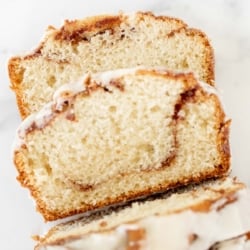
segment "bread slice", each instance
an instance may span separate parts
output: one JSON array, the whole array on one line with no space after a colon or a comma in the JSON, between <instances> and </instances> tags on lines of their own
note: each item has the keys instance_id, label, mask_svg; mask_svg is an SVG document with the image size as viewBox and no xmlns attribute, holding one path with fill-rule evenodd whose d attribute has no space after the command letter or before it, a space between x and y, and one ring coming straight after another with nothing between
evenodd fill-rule
<instances>
[{"instance_id":1,"label":"bread slice","mask_svg":"<svg viewBox=\"0 0 250 250\"><path fill-rule=\"evenodd\" d=\"M88 72L99 72L121 68L135 67L140 65L151 66L164 66L170 69L177 70L187 70L194 71L200 80L213 84L214 76L214 62L213 51L205 34L198 30L188 28L184 22L178 19L161 16L155 16L151 13L147 12L139 12L132 15L128 15L122 14L110 16L99 16L73 21L66 21L60 29L49 27L44 39L37 49L33 53L28 55L11 58L9 62L9 74L11 82L11 87L15 92L20 112L23 118L32 113L39 110L44 104L50 101L55 90L61 85L76 81L79 77Z\"/></svg>"},{"instance_id":2,"label":"bread slice","mask_svg":"<svg viewBox=\"0 0 250 250\"><path fill-rule=\"evenodd\" d=\"M77 249L92 250L129 250L135 249L142 250L146 249L159 250L204 250L209 249L214 245L213 249L217 249L214 244L243 234L250 230L250 216L249 212L250 200L250 191L246 189L243 184L231 178L225 178L199 185L178 190L176 193L167 193L156 196L150 200L133 202L123 207L98 212L98 213L58 225L54 227L43 237L37 237L39 242L35 249L40 250L68 249L75 250Z\"/></svg>"},{"instance_id":3,"label":"bread slice","mask_svg":"<svg viewBox=\"0 0 250 250\"><path fill-rule=\"evenodd\" d=\"M54 95L54 100L46 105L41 111L28 117L20 126L14 151L14 161L19 173L18 179L22 185L29 188L37 203L37 207L46 220L53 220L78 213L121 202L193 182L199 182L205 179L227 174L230 163L230 156L228 134L230 121L226 121L220 102L213 87L198 82L192 73L177 73L161 70L154 70L139 68L134 68L106 72L94 75L85 75L78 83L62 86Z\"/></svg>"}]
</instances>

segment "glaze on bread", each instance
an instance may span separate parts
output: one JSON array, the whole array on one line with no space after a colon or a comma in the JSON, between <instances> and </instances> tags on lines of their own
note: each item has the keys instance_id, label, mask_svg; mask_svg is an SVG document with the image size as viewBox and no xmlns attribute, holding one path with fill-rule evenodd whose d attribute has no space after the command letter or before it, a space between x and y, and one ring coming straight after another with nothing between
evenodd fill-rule
<instances>
[{"instance_id":1,"label":"glaze on bread","mask_svg":"<svg viewBox=\"0 0 250 250\"><path fill-rule=\"evenodd\" d=\"M18 179L22 185L29 188L37 204L37 208L42 214L46 220L52 220L87 211L148 195L192 182L199 182L208 178L221 176L227 174L230 163L230 154L228 138L229 123L226 119L214 87L197 81L192 73L175 73L163 70L154 70L142 68L134 68L111 71L93 75L87 74L78 83L62 86L54 95L54 100L46 105L41 111L28 117L20 126L14 151L14 161L19 173Z\"/></svg>"},{"instance_id":2,"label":"glaze on bread","mask_svg":"<svg viewBox=\"0 0 250 250\"><path fill-rule=\"evenodd\" d=\"M243 234L236 237L233 237L229 239L219 242L218 242L209 250L249 250L250 248L250 232L247 232Z\"/></svg>"},{"instance_id":3,"label":"glaze on bread","mask_svg":"<svg viewBox=\"0 0 250 250\"><path fill-rule=\"evenodd\" d=\"M140 12L130 15L121 14L110 16L99 16L73 21L66 21L60 29L49 27L44 39L36 50L32 54L11 58L9 62L9 74L11 82L11 87L15 92L20 113L23 118L32 113L39 110L44 104L50 101L55 90L60 86L69 82L74 82L85 73L90 72L99 72L121 68L126 68L135 67L141 65L153 67L158 66L163 66L171 70L190 71L195 72L199 79L212 85L214 80L214 62L213 51L205 34L198 30L189 28L183 21L173 18L161 16L155 16L151 13L147 12Z\"/></svg>"},{"instance_id":4,"label":"glaze on bread","mask_svg":"<svg viewBox=\"0 0 250 250\"><path fill-rule=\"evenodd\" d=\"M203 250L207 249L216 250L229 250L228 246L244 246L248 234L244 234L250 230L250 218L249 214L250 198L250 193L242 183L230 178L224 178L194 186L180 189L173 193L167 193L152 197L148 200L133 202L122 207L112 208L98 212L98 213L55 226L45 236L36 238L40 241L35 249L38 250L45 250L68 249L75 250L79 249L90 250L130 250L134 249L143 250L149 249L156 250L163 250L167 249L176 250Z\"/></svg>"}]
</instances>

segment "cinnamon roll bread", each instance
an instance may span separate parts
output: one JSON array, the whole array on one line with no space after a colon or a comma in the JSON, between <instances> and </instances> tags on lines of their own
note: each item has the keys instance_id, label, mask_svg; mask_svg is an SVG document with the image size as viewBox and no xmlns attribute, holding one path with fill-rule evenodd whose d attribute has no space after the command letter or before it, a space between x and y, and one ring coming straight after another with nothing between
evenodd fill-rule
<instances>
[{"instance_id":1,"label":"cinnamon roll bread","mask_svg":"<svg viewBox=\"0 0 250 250\"><path fill-rule=\"evenodd\" d=\"M153 67L158 66L163 66L171 70L189 71L193 71L199 79L213 85L214 75L214 60L213 51L205 34L198 30L190 28L182 21L178 19L162 16L156 16L148 12L139 12L134 14L128 15L123 14L98 16L86 18L82 20L66 21L60 29L49 27L42 42L34 52L30 54L11 58L9 62L9 74L11 83L11 87L15 92L20 113L23 118L32 113L39 110L44 104L50 101L55 90L62 85L76 80L85 73L92 72L100 72L114 69L135 67L141 65Z\"/></svg>"},{"instance_id":2,"label":"cinnamon roll bread","mask_svg":"<svg viewBox=\"0 0 250 250\"><path fill-rule=\"evenodd\" d=\"M14 150L14 161L19 174L18 179L22 185L30 189L32 196L36 199L37 208L42 214L46 220L52 220L122 202L159 192L175 187L201 181L208 178L222 176L228 173L230 162L230 155L228 135L230 121L226 120L221 104L214 87L198 81L192 73L176 73L160 69L132 68L93 74L84 75L78 82L62 86L54 94L53 101L45 105L42 110L26 118L19 127Z\"/></svg>"}]
</instances>

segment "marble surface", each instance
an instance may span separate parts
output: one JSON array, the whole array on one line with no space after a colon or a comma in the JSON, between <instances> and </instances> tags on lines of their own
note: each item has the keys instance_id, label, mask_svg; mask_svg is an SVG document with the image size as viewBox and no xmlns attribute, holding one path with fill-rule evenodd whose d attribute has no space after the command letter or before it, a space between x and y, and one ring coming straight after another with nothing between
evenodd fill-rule
<instances>
[{"instance_id":1,"label":"marble surface","mask_svg":"<svg viewBox=\"0 0 250 250\"><path fill-rule=\"evenodd\" d=\"M103 1L93 0L89 2L78 0L73 1L67 0L62 1L56 0L52 1L46 0L41 1L23 0L0 1L0 77L1 81L0 102L0 146L1 160L0 183L0 198L1 202L0 209L0 248L6 250L24 250L33 249L34 245L31 235L43 232L49 225L45 225L40 215L35 212L33 201L30 199L28 191L20 187L15 179L16 173L11 157L11 146L15 131L20 121L15 102L15 97L9 88L9 84L7 72L7 61L10 56L25 52L37 45L46 27L50 24L59 27L64 19L73 19L101 13L116 13L121 10L128 12L133 12L137 10L150 10L156 13L179 17L185 20L191 26L202 29L210 38L215 51L216 63L216 78L217 86L221 94L228 116L232 118L231 137L232 161L232 175L236 175L250 186L250 100L249 96L250 86L250 0L215 0L211 1L191 0L147 0L143 1L135 0L117 1L113 0Z\"/></svg>"}]
</instances>

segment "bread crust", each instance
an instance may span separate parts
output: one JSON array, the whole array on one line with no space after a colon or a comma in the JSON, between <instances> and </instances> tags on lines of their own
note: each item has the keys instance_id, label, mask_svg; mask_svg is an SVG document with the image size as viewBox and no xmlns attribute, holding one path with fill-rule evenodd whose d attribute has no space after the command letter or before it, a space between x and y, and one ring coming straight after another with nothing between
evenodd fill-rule
<instances>
[{"instance_id":1,"label":"bread crust","mask_svg":"<svg viewBox=\"0 0 250 250\"><path fill-rule=\"evenodd\" d=\"M72 21L66 20L63 25L60 29L55 31L53 35L55 39L62 42L66 41L74 43L87 39L86 36L94 34L95 35L109 29L112 30L119 26L123 22L128 22L128 17L122 13L118 15L102 15L98 16L88 17L82 20L76 20ZM142 21L146 17L152 18L152 20L165 22L169 22L176 23L181 27L187 27L187 24L180 19L172 17L164 16L156 16L151 12L137 12L137 22Z\"/></svg>"}]
</instances>

